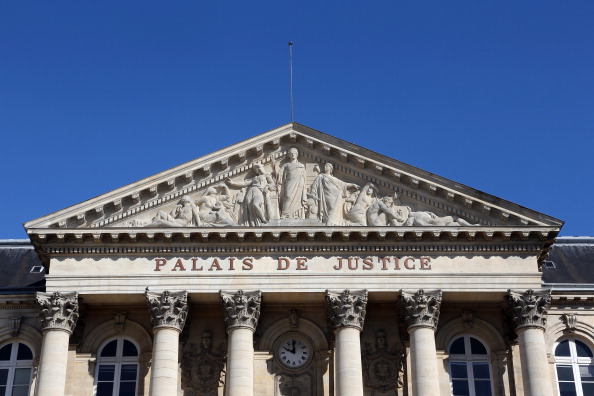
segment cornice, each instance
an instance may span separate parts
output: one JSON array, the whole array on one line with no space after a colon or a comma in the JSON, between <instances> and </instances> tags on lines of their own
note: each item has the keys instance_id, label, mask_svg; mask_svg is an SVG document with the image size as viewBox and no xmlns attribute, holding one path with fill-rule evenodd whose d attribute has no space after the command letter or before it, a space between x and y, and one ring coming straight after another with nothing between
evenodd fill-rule
<instances>
[{"instance_id":1,"label":"cornice","mask_svg":"<svg viewBox=\"0 0 594 396\"><path fill-rule=\"evenodd\" d=\"M29 229L29 236L43 262L48 265L50 257L81 255L103 256L116 254L134 256L151 254L207 255L234 254L256 255L271 254L314 254L321 255L368 254L372 255L383 254L430 254L499 255L510 254L533 255L543 259L552 245L559 230L551 227L434 227L326 227L310 228L270 227L244 228L181 228L169 229L123 228L79 229Z\"/></svg>"}]
</instances>

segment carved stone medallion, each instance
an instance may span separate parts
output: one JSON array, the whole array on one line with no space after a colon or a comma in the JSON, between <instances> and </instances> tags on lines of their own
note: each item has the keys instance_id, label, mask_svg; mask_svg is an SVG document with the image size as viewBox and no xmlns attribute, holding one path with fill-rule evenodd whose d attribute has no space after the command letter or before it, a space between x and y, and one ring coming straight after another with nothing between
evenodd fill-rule
<instances>
[{"instance_id":1,"label":"carved stone medallion","mask_svg":"<svg viewBox=\"0 0 594 396\"><path fill-rule=\"evenodd\" d=\"M186 393L191 392L191 396L206 395L216 395L219 386L223 384L221 379L221 375L224 371L225 359L226 357L221 345L216 352L212 350L212 335L210 331L205 331L202 336L202 340L199 349L192 343L191 350L183 354L182 365L182 388Z\"/></svg>"},{"instance_id":2,"label":"carved stone medallion","mask_svg":"<svg viewBox=\"0 0 594 396\"><path fill-rule=\"evenodd\" d=\"M59 292L49 293L37 292L36 297L37 302L40 307L40 319L42 330L55 329L60 329L72 333L79 317L79 312L78 295L76 292L60 293Z\"/></svg>"},{"instance_id":3,"label":"carved stone medallion","mask_svg":"<svg viewBox=\"0 0 594 396\"><path fill-rule=\"evenodd\" d=\"M165 291L161 293L150 292L146 290L146 297L153 327L171 327L176 329L181 332L183 329L187 316L188 307L186 291L176 292Z\"/></svg>"},{"instance_id":4,"label":"carved stone medallion","mask_svg":"<svg viewBox=\"0 0 594 396\"><path fill-rule=\"evenodd\" d=\"M401 291L400 302L406 325L408 329L417 326L430 327L436 329L439 317L442 294L440 290L427 292L422 289L415 292Z\"/></svg>"},{"instance_id":5,"label":"carved stone medallion","mask_svg":"<svg viewBox=\"0 0 594 396\"><path fill-rule=\"evenodd\" d=\"M386 334L382 331L377 332L375 349L374 351L368 343L362 352L363 378L365 387L384 393L390 391L395 391L403 386L403 378L404 370L403 366L404 358L404 350L388 350L386 340Z\"/></svg>"},{"instance_id":6,"label":"carved stone medallion","mask_svg":"<svg viewBox=\"0 0 594 396\"><path fill-rule=\"evenodd\" d=\"M509 290L507 297L507 314L510 318L516 331L522 327L538 327L544 329L546 325L547 307L550 301L551 297L549 290L543 290L535 291L531 289L524 292L518 292Z\"/></svg>"},{"instance_id":7,"label":"carved stone medallion","mask_svg":"<svg viewBox=\"0 0 594 396\"><path fill-rule=\"evenodd\" d=\"M261 292L257 291L245 292L240 290L236 292L220 292L221 301L223 306L225 323L228 331L233 328L239 327L248 328L255 332L257 326L260 314Z\"/></svg>"},{"instance_id":8,"label":"carved stone medallion","mask_svg":"<svg viewBox=\"0 0 594 396\"><path fill-rule=\"evenodd\" d=\"M328 319L334 328L347 327L352 327L357 328L360 332L363 328L366 312L366 307L368 296L367 290L349 291L351 290L337 291L326 290L326 304Z\"/></svg>"}]
</instances>

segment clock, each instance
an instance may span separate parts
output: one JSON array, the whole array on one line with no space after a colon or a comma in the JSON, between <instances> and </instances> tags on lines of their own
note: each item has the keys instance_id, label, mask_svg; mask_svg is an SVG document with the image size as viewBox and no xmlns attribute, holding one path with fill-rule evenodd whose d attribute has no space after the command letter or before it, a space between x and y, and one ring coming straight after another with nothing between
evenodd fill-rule
<instances>
[{"instance_id":1,"label":"clock","mask_svg":"<svg viewBox=\"0 0 594 396\"><path fill-rule=\"evenodd\" d=\"M312 351L308 343L298 336L290 336L283 339L277 348L277 358L281 365L289 369L299 369L307 365L310 361L312 357Z\"/></svg>"}]
</instances>

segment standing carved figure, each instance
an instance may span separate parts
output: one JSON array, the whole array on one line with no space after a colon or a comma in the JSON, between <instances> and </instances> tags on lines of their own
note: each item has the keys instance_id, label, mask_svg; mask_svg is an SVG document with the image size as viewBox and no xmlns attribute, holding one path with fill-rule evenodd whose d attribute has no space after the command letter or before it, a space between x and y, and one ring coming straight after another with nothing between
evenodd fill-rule
<instances>
[{"instance_id":1,"label":"standing carved figure","mask_svg":"<svg viewBox=\"0 0 594 396\"><path fill-rule=\"evenodd\" d=\"M344 220L343 207L346 194L348 189L359 189L358 185L344 182L333 176L333 165L329 163L325 164L324 172L318 175L311 186L311 195L318 207L318 217L321 222L330 226L337 226L344 225Z\"/></svg>"},{"instance_id":2,"label":"standing carved figure","mask_svg":"<svg viewBox=\"0 0 594 396\"><path fill-rule=\"evenodd\" d=\"M367 183L362 189L360 193L357 197L353 206L345 215L346 220L348 220L351 225L367 225L367 221L366 216L367 210L377 199L376 195L377 189L373 183Z\"/></svg>"},{"instance_id":3,"label":"standing carved figure","mask_svg":"<svg viewBox=\"0 0 594 396\"><path fill-rule=\"evenodd\" d=\"M233 181L229 178L225 181L229 186L240 188L247 188L246 192L242 199L238 223L242 225L257 226L267 223L270 219L270 203L267 196L269 191L275 190L274 181L270 173L266 173L263 165L257 162L253 167L256 174L253 178L242 181Z\"/></svg>"},{"instance_id":4,"label":"standing carved figure","mask_svg":"<svg viewBox=\"0 0 594 396\"><path fill-rule=\"evenodd\" d=\"M298 150L292 147L289 152L289 162L283 165L280 171L279 179L280 191L280 202L281 218L304 218L304 208L307 203L305 180L306 169L304 164L298 162Z\"/></svg>"}]
</instances>

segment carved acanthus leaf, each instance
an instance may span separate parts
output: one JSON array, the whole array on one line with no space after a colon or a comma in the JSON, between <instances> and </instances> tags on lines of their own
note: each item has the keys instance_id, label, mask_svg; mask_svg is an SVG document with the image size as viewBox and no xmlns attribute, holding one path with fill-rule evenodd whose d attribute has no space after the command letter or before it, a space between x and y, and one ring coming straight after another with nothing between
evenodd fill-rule
<instances>
[{"instance_id":1,"label":"carved acanthus leaf","mask_svg":"<svg viewBox=\"0 0 594 396\"><path fill-rule=\"evenodd\" d=\"M511 319L516 331L520 328L525 327L539 327L544 329L546 325L547 308L551 298L549 290L541 290L535 291L531 289L524 292L520 292L509 290L507 297L508 308L507 313Z\"/></svg>"},{"instance_id":2,"label":"carved acanthus leaf","mask_svg":"<svg viewBox=\"0 0 594 396\"><path fill-rule=\"evenodd\" d=\"M62 293L57 292L51 293L37 292L36 297L37 303L40 307L40 319L42 330L59 329L72 333L79 317L79 312L78 293L74 292Z\"/></svg>"},{"instance_id":3,"label":"carved acanthus leaf","mask_svg":"<svg viewBox=\"0 0 594 396\"><path fill-rule=\"evenodd\" d=\"M223 306L225 324L228 331L234 328L248 328L253 331L256 329L260 315L261 291L255 291L245 292L240 290L236 292L220 292L221 301Z\"/></svg>"},{"instance_id":4,"label":"carved acanthus leaf","mask_svg":"<svg viewBox=\"0 0 594 396\"><path fill-rule=\"evenodd\" d=\"M405 319L406 325L408 329L418 326L436 328L438 323L442 294L441 290L431 291L427 292L422 289L415 292L401 291L400 302Z\"/></svg>"},{"instance_id":5,"label":"carved acanthus leaf","mask_svg":"<svg viewBox=\"0 0 594 396\"><path fill-rule=\"evenodd\" d=\"M363 329L366 312L366 306L368 298L368 294L367 290L363 290L353 291L349 290L339 291L334 291L326 290L326 305L328 318L334 328L347 327L352 327L357 328L360 332Z\"/></svg>"},{"instance_id":6,"label":"carved acanthus leaf","mask_svg":"<svg viewBox=\"0 0 594 396\"><path fill-rule=\"evenodd\" d=\"M181 332L183 329L187 316L188 308L187 291L174 292L166 291L160 293L150 292L146 290L146 297L152 324L154 328L161 327L171 327L176 329Z\"/></svg>"}]
</instances>

